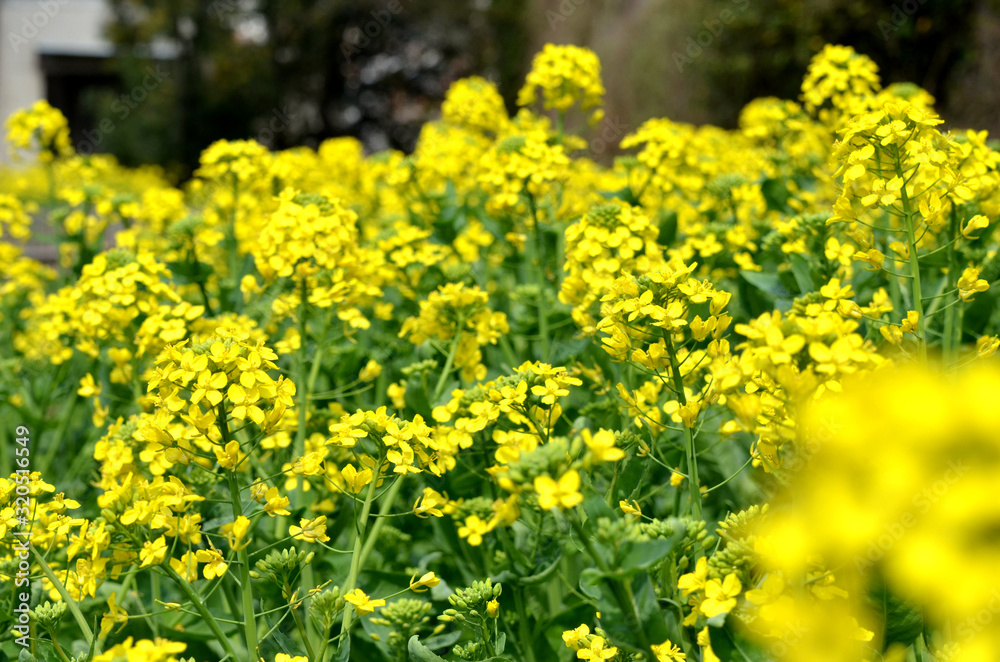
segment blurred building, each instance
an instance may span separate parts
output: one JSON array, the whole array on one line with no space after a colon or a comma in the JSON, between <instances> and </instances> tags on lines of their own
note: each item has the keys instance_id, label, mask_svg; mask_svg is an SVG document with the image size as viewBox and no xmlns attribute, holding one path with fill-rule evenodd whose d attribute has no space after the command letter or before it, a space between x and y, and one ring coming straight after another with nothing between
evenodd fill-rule
<instances>
[{"instance_id":1,"label":"blurred building","mask_svg":"<svg viewBox=\"0 0 1000 662\"><path fill-rule=\"evenodd\" d=\"M0 117L4 118L41 98L47 98L66 113L73 127L81 127L86 121L80 101L83 93L89 88L114 85L116 79L113 72L113 47L103 36L103 27L111 15L104 0L0 0L0 33L3 42L0 46ZM4 149L0 159L10 158Z\"/></svg>"}]
</instances>

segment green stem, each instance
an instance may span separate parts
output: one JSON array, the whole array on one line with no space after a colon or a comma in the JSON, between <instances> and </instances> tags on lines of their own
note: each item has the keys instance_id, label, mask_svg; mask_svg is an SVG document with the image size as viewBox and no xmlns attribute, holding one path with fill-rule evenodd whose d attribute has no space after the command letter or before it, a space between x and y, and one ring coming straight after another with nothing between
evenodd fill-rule
<instances>
[{"instance_id":1,"label":"green stem","mask_svg":"<svg viewBox=\"0 0 1000 662\"><path fill-rule=\"evenodd\" d=\"M643 628L630 586L626 582L610 577L611 570L597 552L592 542L583 529L582 525L574 515L570 514L567 518L589 555L604 575L604 581L611 590L613 596L629 628L637 638L644 652L650 660L654 660L658 657L653 653L650 642Z\"/></svg>"},{"instance_id":2,"label":"green stem","mask_svg":"<svg viewBox=\"0 0 1000 662\"><path fill-rule=\"evenodd\" d=\"M354 590L357 579L361 569L361 559L365 533L372 504L382 467L381 457L376 466L371 483L369 484L362 510L360 520L357 524L357 532L349 575L341 592L342 596ZM341 636L348 640L353 616L353 609L345 605L342 623Z\"/></svg>"},{"instance_id":3,"label":"green stem","mask_svg":"<svg viewBox=\"0 0 1000 662\"><path fill-rule=\"evenodd\" d=\"M257 643L256 618L253 607L253 601L248 554L245 547L237 552L237 556L241 574L241 589L244 625L245 636L248 652L248 662L258 662ZM234 520L243 515L243 510L240 485L235 471L228 471L228 480L231 496L232 509ZM223 446L227 446L231 438L226 411L220 402L219 411L219 423Z\"/></svg>"},{"instance_id":4,"label":"green stem","mask_svg":"<svg viewBox=\"0 0 1000 662\"><path fill-rule=\"evenodd\" d=\"M303 640L309 660L318 660L314 653L309 637L304 626L301 618L298 613L298 609L297 605L291 605L292 615L298 630Z\"/></svg>"},{"instance_id":5,"label":"green stem","mask_svg":"<svg viewBox=\"0 0 1000 662\"><path fill-rule=\"evenodd\" d=\"M245 636L247 644L249 662L257 662L257 644L256 617L254 613L249 562L247 551L245 547L237 552L241 575L241 589ZM235 472L229 472L229 485L232 497L232 506L234 519L242 515L243 510L241 501L239 484Z\"/></svg>"},{"instance_id":6,"label":"green stem","mask_svg":"<svg viewBox=\"0 0 1000 662\"><path fill-rule=\"evenodd\" d=\"M379 512L380 516L376 518L368 537L362 548L359 564L360 568L364 566L378 539L380 533L386 522L396 499L397 499L403 480L401 476L396 478L385 494Z\"/></svg>"},{"instance_id":7,"label":"green stem","mask_svg":"<svg viewBox=\"0 0 1000 662\"><path fill-rule=\"evenodd\" d=\"M60 658L64 662L71 662L67 656L58 643L57 639L53 631L49 629L48 633L51 641L56 651Z\"/></svg>"},{"instance_id":8,"label":"green stem","mask_svg":"<svg viewBox=\"0 0 1000 662\"><path fill-rule=\"evenodd\" d=\"M906 228L909 253L909 262L912 279L913 304L918 316L918 323L917 327L920 359L925 363L927 359L927 345L926 338L927 324L924 315L919 261L917 251L914 223L914 215L905 185L901 189L901 198ZM897 171L901 170L898 151L896 155Z\"/></svg>"},{"instance_id":9,"label":"green stem","mask_svg":"<svg viewBox=\"0 0 1000 662\"><path fill-rule=\"evenodd\" d=\"M687 460L689 479L689 490L691 495L693 516L698 520L702 520L701 494L696 450L694 440L693 429L684 424L685 452ZM671 373L671 380L680 405L685 407L687 403L680 367L672 338L668 331L664 331L663 335L670 363Z\"/></svg>"},{"instance_id":10,"label":"green stem","mask_svg":"<svg viewBox=\"0 0 1000 662\"><path fill-rule=\"evenodd\" d=\"M188 598L207 624L216 638L231 660L235 661L239 659L236 655L228 638L222 631L218 623L189 583L183 578L171 567L165 565L161 567Z\"/></svg>"},{"instance_id":11,"label":"green stem","mask_svg":"<svg viewBox=\"0 0 1000 662\"><path fill-rule=\"evenodd\" d=\"M947 310L945 314L944 343L944 365L949 368L955 361L957 351L961 343L961 327L956 328L957 315L959 311L955 306ZM958 232L958 220L956 210L953 204L950 216L950 230L951 240L947 248L948 270L947 281L951 287L956 287L958 274L958 267L957 252L955 248L955 242Z\"/></svg>"},{"instance_id":12,"label":"green stem","mask_svg":"<svg viewBox=\"0 0 1000 662\"><path fill-rule=\"evenodd\" d=\"M452 341L446 361L445 365L436 384L431 401L431 406L435 405L443 391L448 376L452 369L457 351L461 338L464 322L464 318L460 315L457 319L456 333Z\"/></svg>"},{"instance_id":13,"label":"green stem","mask_svg":"<svg viewBox=\"0 0 1000 662\"><path fill-rule=\"evenodd\" d=\"M536 662L535 652L533 646L534 637L531 631L523 599L521 587L516 587L513 591L515 606L518 616L518 622L519 632L522 646L518 647L526 654L527 662Z\"/></svg>"},{"instance_id":14,"label":"green stem","mask_svg":"<svg viewBox=\"0 0 1000 662\"><path fill-rule=\"evenodd\" d=\"M314 386L319 367L319 355L314 358L315 362L310 375L308 369L307 336L308 286L307 277L302 276L300 290L300 302L298 314L299 341L300 345L297 352L298 384L298 422L295 441L295 457L300 459L305 453L305 444L307 428L307 409L309 405L309 398ZM298 476L296 482L296 486L292 496L293 507L297 509L305 506L304 482L306 476ZM307 589L315 584L311 565L305 565L301 579L303 588ZM309 647L309 638L313 633L312 623L308 622L303 635L307 647ZM299 546L303 548L308 544L304 542Z\"/></svg>"},{"instance_id":15,"label":"green stem","mask_svg":"<svg viewBox=\"0 0 1000 662\"><path fill-rule=\"evenodd\" d=\"M544 239L541 226L538 217L534 196L529 192L528 197L531 213L534 221L536 258L538 270L537 275L538 300L539 329L541 349L541 355L540 360L547 361L549 354L549 338L548 311L546 307L546 286L544 252Z\"/></svg>"},{"instance_id":16,"label":"green stem","mask_svg":"<svg viewBox=\"0 0 1000 662\"><path fill-rule=\"evenodd\" d=\"M300 293L301 297L298 314L299 346L297 356L299 384L296 385L298 389L298 424L295 441L295 458L301 458L305 453L306 423L309 394L307 371L307 280L304 276L301 282ZM302 483L304 479L300 477L296 483L296 488L293 493L293 507L298 508L303 506L303 494Z\"/></svg>"},{"instance_id":17,"label":"green stem","mask_svg":"<svg viewBox=\"0 0 1000 662\"><path fill-rule=\"evenodd\" d=\"M58 578L35 547L29 544L29 546L37 561L43 573L53 585L68 608L76 621L87 641L89 647L100 653L100 648L95 639L91 628L82 614L76 601L72 598L62 582Z\"/></svg>"}]
</instances>

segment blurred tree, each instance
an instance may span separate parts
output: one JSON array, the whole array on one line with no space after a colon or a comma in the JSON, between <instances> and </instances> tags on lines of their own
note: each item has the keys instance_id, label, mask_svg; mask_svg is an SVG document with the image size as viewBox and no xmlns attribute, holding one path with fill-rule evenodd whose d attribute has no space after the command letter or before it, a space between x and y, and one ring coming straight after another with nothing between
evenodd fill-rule
<instances>
[{"instance_id":1,"label":"blurred tree","mask_svg":"<svg viewBox=\"0 0 1000 662\"><path fill-rule=\"evenodd\" d=\"M976 9L984 0L952 0L946 3L923 0L898 0L891 2L863 0L714 0L704 8L705 20L700 27L714 35L702 71L711 78L709 106L724 109L725 115L718 120L732 126L742 105L755 97L764 96L797 99L802 76L811 57L826 43L850 45L879 64L883 83L912 82L921 86L937 98L939 108L946 104L951 78L957 67L970 57ZM730 11L731 21L722 21L724 11Z\"/></svg>"},{"instance_id":2,"label":"blurred tree","mask_svg":"<svg viewBox=\"0 0 1000 662\"><path fill-rule=\"evenodd\" d=\"M178 163L186 175L197 162L198 155L212 140L254 137L273 148L315 144L336 134L360 137L369 149L412 148L421 124L435 115L444 91L454 79L475 73L490 77L503 84L517 79L524 65L523 10L526 0L471 0L430 6L410 0L111 0L114 19L108 35L125 52L136 52L162 41L176 48L170 85L164 85L156 103L140 108L144 121L121 123L116 139L108 141L109 149L129 161L143 153L162 163ZM142 67L122 67L125 89L135 86ZM512 96L517 88L507 83L503 88ZM145 151L134 151L144 141Z\"/></svg>"}]
</instances>

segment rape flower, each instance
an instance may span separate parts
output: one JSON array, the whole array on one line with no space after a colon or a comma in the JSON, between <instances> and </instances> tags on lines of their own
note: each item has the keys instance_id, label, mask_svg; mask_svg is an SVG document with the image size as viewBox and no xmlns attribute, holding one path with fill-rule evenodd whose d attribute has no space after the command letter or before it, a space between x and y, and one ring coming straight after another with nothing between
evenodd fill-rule
<instances>
[{"instance_id":1,"label":"rape flower","mask_svg":"<svg viewBox=\"0 0 1000 662\"><path fill-rule=\"evenodd\" d=\"M742 590L741 582L735 574L729 573L722 582L716 579L709 580L705 583L704 590L706 598L701 602L700 609L705 616L711 618L717 615L731 611L736 605L736 599Z\"/></svg>"},{"instance_id":2,"label":"rape flower","mask_svg":"<svg viewBox=\"0 0 1000 662\"><path fill-rule=\"evenodd\" d=\"M415 592L423 592L427 590L427 588L436 586L440 583L440 579L432 572L426 572L418 580L415 574L410 580L409 588Z\"/></svg>"},{"instance_id":3,"label":"rape flower","mask_svg":"<svg viewBox=\"0 0 1000 662\"><path fill-rule=\"evenodd\" d=\"M114 662L125 659L130 661L143 662L179 662L175 655L186 651L186 643L170 641L159 637L154 640L145 639L136 641L132 637L128 637L125 641L110 648L101 654L95 656L92 662Z\"/></svg>"},{"instance_id":4,"label":"rape flower","mask_svg":"<svg viewBox=\"0 0 1000 662\"><path fill-rule=\"evenodd\" d=\"M88 373L80 380L80 387L76 393L82 397L95 397L101 394L101 385L96 383L92 374Z\"/></svg>"},{"instance_id":5,"label":"rape flower","mask_svg":"<svg viewBox=\"0 0 1000 662\"><path fill-rule=\"evenodd\" d=\"M984 279L979 278L980 268L967 267L962 273L957 282L957 286L959 291L959 296L962 301L971 301L975 294L989 290L989 283Z\"/></svg>"},{"instance_id":6,"label":"rape flower","mask_svg":"<svg viewBox=\"0 0 1000 662\"><path fill-rule=\"evenodd\" d=\"M696 592L702 591L705 587L707 579L708 570L706 557L703 557L698 559L694 573L688 573L681 576L678 581L678 586L682 591L682 595L686 597Z\"/></svg>"},{"instance_id":7,"label":"rape flower","mask_svg":"<svg viewBox=\"0 0 1000 662\"><path fill-rule=\"evenodd\" d=\"M313 519L301 519L299 526L291 525L289 528L289 533L294 539L309 542L328 542L330 539L326 532L326 528L327 516L320 516Z\"/></svg>"},{"instance_id":8,"label":"rape flower","mask_svg":"<svg viewBox=\"0 0 1000 662\"><path fill-rule=\"evenodd\" d=\"M371 469L365 468L359 471L352 465L348 463L341 471L341 475L346 484L348 491L354 494L360 493L373 479L373 473Z\"/></svg>"},{"instance_id":9,"label":"rape flower","mask_svg":"<svg viewBox=\"0 0 1000 662\"><path fill-rule=\"evenodd\" d=\"M657 659L657 662L686 662L687 657L680 647L676 646L669 639L660 644L653 644L651 647Z\"/></svg>"},{"instance_id":10,"label":"rape flower","mask_svg":"<svg viewBox=\"0 0 1000 662\"><path fill-rule=\"evenodd\" d=\"M465 519L464 524L458 528L458 534L460 538L467 539L468 543L473 546L478 546L482 543L483 535L493 530L494 526L492 522L485 522L479 517L475 515L470 515Z\"/></svg>"},{"instance_id":11,"label":"rape flower","mask_svg":"<svg viewBox=\"0 0 1000 662\"><path fill-rule=\"evenodd\" d=\"M241 458L240 445L235 439L226 444L225 449L215 449L215 453L219 464L222 468L234 471L239 463Z\"/></svg>"},{"instance_id":12,"label":"rape flower","mask_svg":"<svg viewBox=\"0 0 1000 662\"><path fill-rule=\"evenodd\" d=\"M366 365L362 369L359 374L359 379L364 382L374 381L382 372L382 366L376 361L372 359L368 361Z\"/></svg>"},{"instance_id":13,"label":"rape flower","mask_svg":"<svg viewBox=\"0 0 1000 662\"><path fill-rule=\"evenodd\" d=\"M600 63L596 55L588 49L570 45L547 44L535 57L524 84L518 95L518 106L528 106L536 102L540 97L545 108L566 111L578 102L583 110L601 106L605 92L600 76ZM601 114L595 111L591 117L591 121L599 121Z\"/></svg>"},{"instance_id":14,"label":"rape flower","mask_svg":"<svg viewBox=\"0 0 1000 662\"><path fill-rule=\"evenodd\" d=\"M562 638L566 646L574 650L579 650L581 642L583 642L590 634L590 628L585 624L581 624L580 626L572 630L563 631Z\"/></svg>"},{"instance_id":15,"label":"rape flower","mask_svg":"<svg viewBox=\"0 0 1000 662\"><path fill-rule=\"evenodd\" d=\"M371 600L359 587L344 595L344 600L353 605L358 616L364 616L374 612L375 608L381 607L385 605L385 599L379 599Z\"/></svg>"},{"instance_id":16,"label":"rape flower","mask_svg":"<svg viewBox=\"0 0 1000 662\"><path fill-rule=\"evenodd\" d=\"M198 562L195 552L187 552L180 558L170 558L170 567L189 583L196 581L198 577Z\"/></svg>"},{"instance_id":17,"label":"rape flower","mask_svg":"<svg viewBox=\"0 0 1000 662\"><path fill-rule=\"evenodd\" d=\"M142 568L150 565L160 565L165 559L168 551L164 537L160 536L155 541L149 542L145 542L143 548L139 554Z\"/></svg>"},{"instance_id":18,"label":"rape flower","mask_svg":"<svg viewBox=\"0 0 1000 662\"><path fill-rule=\"evenodd\" d=\"M613 659L617 654L619 650L615 647L605 647L606 642L604 638L600 636L596 636L591 639L588 647L577 649L577 659L601 661Z\"/></svg>"},{"instance_id":19,"label":"rape flower","mask_svg":"<svg viewBox=\"0 0 1000 662\"><path fill-rule=\"evenodd\" d=\"M562 509L570 509L583 501L583 496L579 491L581 481L579 473L575 470L569 470L562 475L557 482L547 475L537 476L534 480L534 488L538 495L539 508L546 510L557 506Z\"/></svg>"},{"instance_id":20,"label":"rape flower","mask_svg":"<svg viewBox=\"0 0 1000 662\"><path fill-rule=\"evenodd\" d=\"M239 515L234 521L222 525L219 530L221 534L226 536L230 548L234 551L239 551L246 548L252 540L247 537L251 523L251 519L243 515Z\"/></svg>"},{"instance_id":21,"label":"rape flower","mask_svg":"<svg viewBox=\"0 0 1000 662\"><path fill-rule=\"evenodd\" d=\"M129 619L126 611L116 604L116 593L112 592L107 601L109 611L103 614L100 625L101 629L101 638L106 637L118 626L119 631L127 624Z\"/></svg>"},{"instance_id":22,"label":"rape flower","mask_svg":"<svg viewBox=\"0 0 1000 662\"><path fill-rule=\"evenodd\" d=\"M290 504L288 497L279 495L277 487L270 487L266 494L265 512L271 516L284 515L286 516L292 514L286 509Z\"/></svg>"},{"instance_id":23,"label":"rape flower","mask_svg":"<svg viewBox=\"0 0 1000 662\"><path fill-rule=\"evenodd\" d=\"M207 550L197 550L196 555L197 559L200 563L204 563L203 572L204 577L210 580L218 577L222 577L227 572L228 566L220 552L215 549L209 549Z\"/></svg>"},{"instance_id":24,"label":"rape flower","mask_svg":"<svg viewBox=\"0 0 1000 662\"><path fill-rule=\"evenodd\" d=\"M608 430L600 430L592 435L588 429L584 429L581 434L594 459L599 462L612 462L625 458L625 452L621 449L615 446L616 441L614 433Z\"/></svg>"},{"instance_id":25,"label":"rape flower","mask_svg":"<svg viewBox=\"0 0 1000 662\"><path fill-rule=\"evenodd\" d=\"M636 501L630 502L622 499L619 503L620 508L624 513L635 516L637 518L641 517L642 515L641 509Z\"/></svg>"}]
</instances>

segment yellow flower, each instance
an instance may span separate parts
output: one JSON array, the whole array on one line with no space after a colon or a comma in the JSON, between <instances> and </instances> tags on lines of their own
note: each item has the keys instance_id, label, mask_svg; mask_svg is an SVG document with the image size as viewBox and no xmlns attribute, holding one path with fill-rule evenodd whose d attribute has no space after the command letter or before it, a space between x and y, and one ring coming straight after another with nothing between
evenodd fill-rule
<instances>
[{"instance_id":1,"label":"yellow flower","mask_svg":"<svg viewBox=\"0 0 1000 662\"><path fill-rule=\"evenodd\" d=\"M590 634L589 626L582 624L580 626L572 630L563 631L562 638L566 646L574 650L578 650L582 641L584 641Z\"/></svg>"},{"instance_id":2,"label":"yellow flower","mask_svg":"<svg viewBox=\"0 0 1000 662\"><path fill-rule=\"evenodd\" d=\"M651 646L653 652L656 656L658 662L686 662L687 658L686 654L677 646L675 646L669 639L660 644L655 644Z\"/></svg>"},{"instance_id":3,"label":"yellow flower","mask_svg":"<svg viewBox=\"0 0 1000 662\"><path fill-rule=\"evenodd\" d=\"M128 623L128 616L127 612L116 604L116 593L112 592L108 600L109 611L102 616L101 623L101 637L107 637L112 631L116 625L120 625L119 629Z\"/></svg>"},{"instance_id":4,"label":"yellow flower","mask_svg":"<svg viewBox=\"0 0 1000 662\"><path fill-rule=\"evenodd\" d=\"M326 533L326 528L327 516L320 516L311 520L302 518L298 527L293 525L289 527L289 533L294 539L301 540L308 542L326 542L330 540L329 536Z\"/></svg>"},{"instance_id":5,"label":"yellow flower","mask_svg":"<svg viewBox=\"0 0 1000 662\"><path fill-rule=\"evenodd\" d=\"M984 279L979 278L980 268L968 267L963 272L957 283L960 299L963 301L971 301L975 294L989 290L989 283Z\"/></svg>"},{"instance_id":6,"label":"yellow flower","mask_svg":"<svg viewBox=\"0 0 1000 662\"><path fill-rule=\"evenodd\" d=\"M702 557L697 561L694 573L688 573L681 576L678 581L678 587L683 591L682 595L686 597L695 592L701 591L705 586L708 571L706 558Z\"/></svg>"},{"instance_id":7,"label":"yellow flower","mask_svg":"<svg viewBox=\"0 0 1000 662\"><path fill-rule=\"evenodd\" d=\"M622 449L615 447L616 441L613 431L602 429L592 435L589 429L584 429L581 434L595 461L602 462L612 462L625 458L625 453Z\"/></svg>"},{"instance_id":8,"label":"yellow flower","mask_svg":"<svg viewBox=\"0 0 1000 662\"><path fill-rule=\"evenodd\" d=\"M274 662L310 662L307 657L303 656L298 656L292 657L291 655L283 653L278 653L275 658Z\"/></svg>"},{"instance_id":9,"label":"yellow flower","mask_svg":"<svg viewBox=\"0 0 1000 662\"><path fill-rule=\"evenodd\" d=\"M239 551L245 548L251 540L246 538L251 522L246 516L240 515L235 520L220 527L220 533L227 536L228 543L233 551Z\"/></svg>"},{"instance_id":10,"label":"yellow flower","mask_svg":"<svg viewBox=\"0 0 1000 662\"><path fill-rule=\"evenodd\" d=\"M165 539L162 535L153 542L146 541L143 548L139 553L141 563L140 567L144 567L152 565L160 565L165 559L168 551Z\"/></svg>"},{"instance_id":11,"label":"yellow flower","mask_svg":"<svg viewBox=\"0 0 1000 662\"><path fill-rule=\"evenodd\" d=\"M170 558L170 567L189 583L196 581L198 577L198 563L195 552L187 552L180 558Z\"/></svg>"},{"instance_id":12,"label":"yellow flower","mask_svg":"<svg viewBox=\"0 0 1000 662\"><path fill-rule=\"evenodd\" d=\"M594 660L598 661L605 660L609 660L615 657L618 651L617 647L609 647L605 648L605 639L600 636L596 636L591 639L589 647L577 650L577 659Z\"/></svg>"},{"instance_id":13,"label":"yellow flower","mask_svg":"<svg viewBox=\"0 0 1000 662\"><path fill-rule=\"evenodd\" d=\"M266 494L265 512L271 516L284 515L286 516L292 514L286 509L290 504L288 497L280 496L276 487L271 487Z\"/></svg>"},{"instance_id":14,"label":"yellow flower","mask_svg":"<svg viewBox=\"0 0 1000 662\"><path fill-rule=\"evenodd\" d=\"M196 555L198 562L206 564L203 569L203 574L205 578L210 580L218 577L222 577L227 572L228 566L220 552L214 548L207 550L197 550Z\"/></svg>"},{"instance_id":15,"label":"yellow flower","mask_svg":"<svg viewBox=\"0 0 1000 662\"><path fill-rule=\"evenodd\" d=\"M385 605L385 600L381 599L371 600L359 587L344 595L344 600L353 605L358 616L363 616L374 612L374 609Z\"/></svg>"},{"instance_id":16,"label":"yellow flower","mask_svg":"<svg viewBox=\"0 0 1000 662\"><path fill-rule=\"evenodd\" d=\"M499 613L499 602L495 599L493 599L488 602L487 607L487 611L488 615L492 618L497 618Z\"/></svg>"},{"instance_id":17,"label":"yellow flower","mask_svg":"<svg viewBox=\"0 0 1000 662\"><path fill-rule=\"evenodd\" d=\"M561 387L559 383L553 379L546 379L544 385L533 386L531 389L532 395L541 396L542 403L550 405L555 404L557 398L565 396L569 394L569 390Z\"/></svg>"},{"instance_id":18,"label":"yellow flower","mask_svg":"<svg viewBox=\"0 0 1000 662\"><path fill-rule=\"evenodd\" d=\"M722 582L716 579L712 579L706 582L704 589L706 598L700 605L701 612L709 618L731 611L736 605L738 596L742 590L742 585L735 573L729 573Z\"/></svg>"},{"instance_id":19,"label":"yellow flower","mask_svg":"<svg viewBox=\"0 0 1000 662\"><path fill-rule=\"evenodd\" d=\"M240 444L235 439L226 444L224 449L216 448L215 452L219 465L223 468L231 471L235 470L240 461Z\"/></svg>"},{"instance_id":20,"label":"yellow flower","mask_svg":"<svg viewBox=\"0 0 1000 662\"><path fill-rule=\"evenodd\" d=\"M622 511L627 514L632 515L639 519L642 515L641 509L636 501L631 502L624 500L620 500L619 505Z\"/></svg>"},{"instance_id":21,"label":"yellow flower","mask_svg":"<svg viewBox=\"0 0 1000 662\"><path fill-rule=\"evenodd\" d=\"M534 479L534 488L538 495L538 503L540 508L547 510L557 506L562 509L569 509L582 502L583 496L579 491L581 481L579 473L575 470L569 470L559 478L558 482L546 475L539 476Z\"/></svg>"},{"instance_id":22,"label":"yellow flower","mask_svg":"<svg viewBox=\"0 0 1000 662\"><path fill-rule=\"evenodd\" d=\"M711 646L711 643L708 626L706 626L697 634L697 643L702 649L702 658L703 662L721 662L720 658L715 654Z\"/></svg>"},{"instance_id":23,"label":"yellow flower","mask_svg":"<svg viewBox=\"0 0 1000 662\"><path fill-rule=\"evenodd\" d=\"M427 588L436 586L440 583L440 579L432 572L426 572L418 580L415 574L410 580L409 588L415 592L423 592L427 590Z\"/></svg>"},{"instance_id":24,"label":"yellow flower","mask_svg":"<svg viewBox=\"0 0 1000 662\"><path fill-rule=\"evenodd\" d=\"M359 378L361 381L368 382L375 380L382 372L382 367L376 360L369 360L359 373Z\"/></svg>"},{"instance_id":25,"label":"yellow flower","mask_svg":"<svg viewBox=\"0 0 1000 662\"><path fill-rule=\"evenodd\" d=\"M467 538L470 545L477 546L481 544L483 539L482 535L493 530L494 526L491 522L483 522L479 516L471 515L465 519L464 525L459 527L458 534L460 538Z\"/></svg>"},{"instance_id":26,"label":"yellow flower","mask_svg":"<svg viewBox=\"0 0 1000 662\"><path fill-rule=\"evenodd\" d=\"M989 221L987 217L981 214L973 216L961 230L962 235L969 239L975 239L972 235L975 231L983 229L989 226Z\"/></svg>"},{"instance_id":27,"label":"yellow flower","mask_svg":"<svg viewBox=\"0 0 1000 662\"><path fill-rule=\"evenodd\" d=\"M353 465L348 464L341 470L341 474L346 484L348 491L354 494L360 493L373 479L373 471L369 468L365 468L359 471Z\"/></svg>"},{"instance_id":28,"label":"yellow flower","mask_svg":"<svg viewBox=\"0 0 1000 662\"><path fill-rule=\"evenodd\" d=\"M96 383L92 374L88 373L80 380L80 388L78 389L77 394L83 397L95 397L101 394L101 385Z\"/></svg>"}]
</instances>

